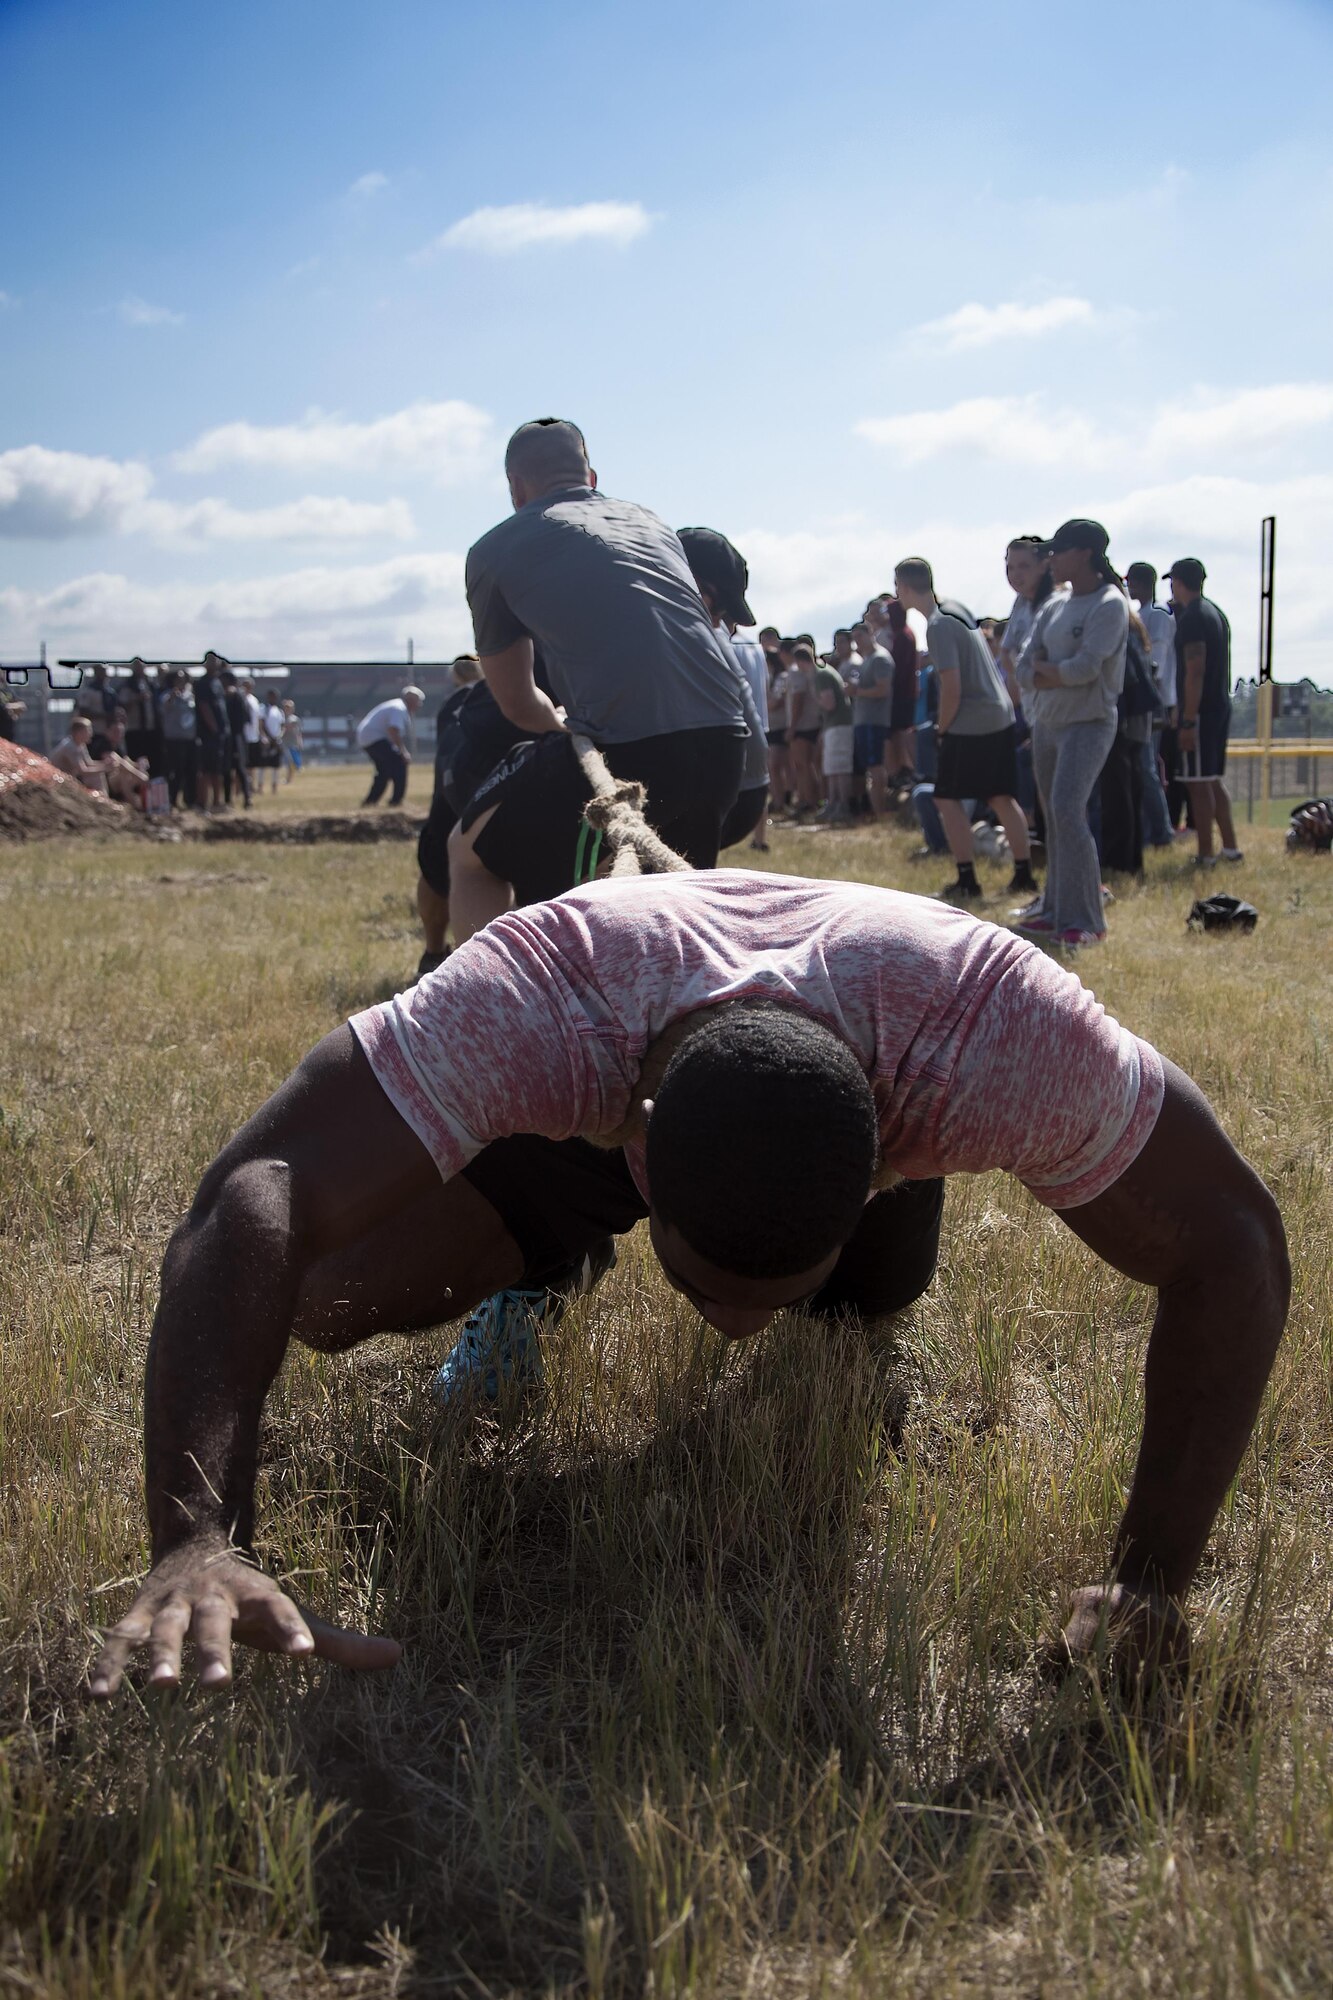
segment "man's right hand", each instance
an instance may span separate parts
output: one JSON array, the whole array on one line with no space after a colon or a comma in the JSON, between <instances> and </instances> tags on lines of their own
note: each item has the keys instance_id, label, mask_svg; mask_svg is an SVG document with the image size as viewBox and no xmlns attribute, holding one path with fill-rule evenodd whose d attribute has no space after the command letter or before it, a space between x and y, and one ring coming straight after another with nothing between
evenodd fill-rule
<instances>
[{"instance_id":1,"label":"man's right hand","mask_svg":"<svg viewBox=\"0 0 1333 2000\"><path fill-rule=\"evenodd\" d=\"M143 1647L149 1648L151 1685L166 1687L180 1684L182 1647L187 1632L194 1640L199 1683L212 1688L227 1686L232 1680L232 1646L235 1641L266 1651L328 1659L354 1671L375 1671L394 1667L402 1653L398 1642L334 1626L301 1611L270 1578L228 1546L187 1542L156 1562L124 1619L108 1632L89 1679L93 1698L108 1699L118 1691L129 1658Z\"/></svg>"}]
</instances>

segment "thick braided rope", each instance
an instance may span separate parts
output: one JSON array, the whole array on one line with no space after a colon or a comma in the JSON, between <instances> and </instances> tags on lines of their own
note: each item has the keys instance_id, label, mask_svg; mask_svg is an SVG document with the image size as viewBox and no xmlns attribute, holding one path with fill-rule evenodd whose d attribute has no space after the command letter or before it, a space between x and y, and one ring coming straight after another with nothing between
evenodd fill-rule
<instances>
[{"instance_id":1,"label":"thick braided rope","mask_svg":"<svg viewBox=\"0 0 1333 2000\"><path fill-rule=\"evenodd\" d=\"M573 734L572 743L581 768L594 794L582 814L587 825L604 836L613 853L612 876L688 871L691 864L664 843L642 815L646 789L637 782L614 779L596 746L583 735Z\"/></svg>"}]
</instances>

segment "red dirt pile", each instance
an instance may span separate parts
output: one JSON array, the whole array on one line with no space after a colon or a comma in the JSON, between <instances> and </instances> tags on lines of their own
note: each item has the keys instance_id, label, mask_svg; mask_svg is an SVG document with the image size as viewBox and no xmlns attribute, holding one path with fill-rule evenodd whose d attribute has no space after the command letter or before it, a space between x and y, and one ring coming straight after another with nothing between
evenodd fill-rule
<instances>
[{"instance_id":1,"label":"red dirt pile","mask_svg":"<svg viewBox=\"0 0 1333 2000\"><path fill-rule=\"evenodd\" d=\"M122 829L130 816L126 808L90 792L43 757L0 738L0 843Z\"/></svg>"}]
</instances>

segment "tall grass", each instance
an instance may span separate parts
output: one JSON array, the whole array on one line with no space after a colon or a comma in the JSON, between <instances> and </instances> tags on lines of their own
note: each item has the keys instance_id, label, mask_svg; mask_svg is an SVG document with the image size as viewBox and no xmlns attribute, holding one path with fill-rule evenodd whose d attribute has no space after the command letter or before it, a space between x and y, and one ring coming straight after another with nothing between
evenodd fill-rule
<instances>
[{"instance_id":1,"label":"tall grass","mask_svg":"<svg viewBox=\"0 0 1333 2000\"><path fill-rule=\"evenodd\" d=\"M1198 1077L1283 1204L1297 1271L1292 1324L1254 1442L1214 1535L1192 1602L1198 1654L1184 1690L1132 1704L1091 1675L1051 1684L1038 1665L1068 1587L1098 1575L1133 1460L1150 1302L1000 1176L951 1184L941 1272L922 1306L889 1328L827 1330L789 1316L748 1346L726 1349L665 1286L640 1238L552 1342L542 1407L474 1425L436 1418L424 1390L448 1334L381 1338L339 1361L296 1352L272 1399L260 1515L268 1564L311 1602L405 1640L403 1665L381 1680L245 1657L234 1690L87 1704L79 1690L97 1626L117 1615L145 1558L139 1475L140 1376L163 1240L216 1146L340 1014L409 976L418 950L404 849L246 849L57 843L0 858L0 1321L0 1993L58 1995L367 1994L1325 1994L1333 1982L1333 1503L1333 1300L1328 1258L1333 1121L1332 872L1257 833L1242 883L1263 914L1253 939L1188 937L1183 920L1194 886L1174 857L1114 906L1110 944L1079 968L1109 1006ZM929 888L903 834L778 835L772 865Z\"/></svg>"}]
</instances>

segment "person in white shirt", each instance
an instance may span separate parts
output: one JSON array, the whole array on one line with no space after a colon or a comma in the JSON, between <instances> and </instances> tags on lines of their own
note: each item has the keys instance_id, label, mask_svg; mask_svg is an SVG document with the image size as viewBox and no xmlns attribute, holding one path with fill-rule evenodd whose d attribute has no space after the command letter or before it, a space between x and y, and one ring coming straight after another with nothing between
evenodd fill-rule
<instances>
[{"instance_id":1,"label":"person in white shirt","mask_svg":"<svg viewBox=\"0 0 1333 2000\"><path fill-rule=\"evenodd\" d=\"M1126 584L1131 599L1135 601L1149 641L1153 676L1162 705L1162 715L1155 721L1149 742L1141 746L1143 786L1142 810L1144 842L1149 845L1163 847L1174 845L1174 832L1163 779L1176 759L1176 677L1175 622L1171 613L1154 601L1158 580L1156 569L1146 562L1135 562L1126 570Z\"/></svg>"},{"instance_id":2,"label":"person in white shirt","mask_svg":"<svg viewBox=\"0 0 1333 2000\"><path fill-rule=\"evenodd\" d=\"M279 787L279 775L283 760L282 745L283 741L284 711L278 701L271 695L263 707L261 719L264 739L262 744L263 766L271 771L271 792L276 794ZM262 789L262 773L259 783Z\"/></svg>"},{"instance_id":3,"label":"person in white shirt","mask_svg":"<svg viewBox=\"0 0 1333 2000\"><path fill-rule=\"evenodd\" d=\"M721 850L736 845L749 834L751 847L760 852L768 850L766 835L769 782L767 661L758 639L744 636L737 628L755 623L746 597L749 581L748 567L737 548L720 532L702 528L682 528L677 533L715 632L721 634L750 691L754 713L746 712L749 725L741 789L723 821L719 842Z\"/></svg>"},{"instance_id":4,"label":"person in white shirt","mask_svg":"<svg viewBox=\"0 0 1333 2000\"><path fill-rule=\"evenodd\" d=\"M411 756L409 741L411 721L424 701L423 690L413 685L403 688L400 696L380 703L364 717L357 730L357 745L370 756L375 774L363 806L377 805L386 790L392 784L390 804L398 807L405 793Z\"/></svg>"}]
</instances>

